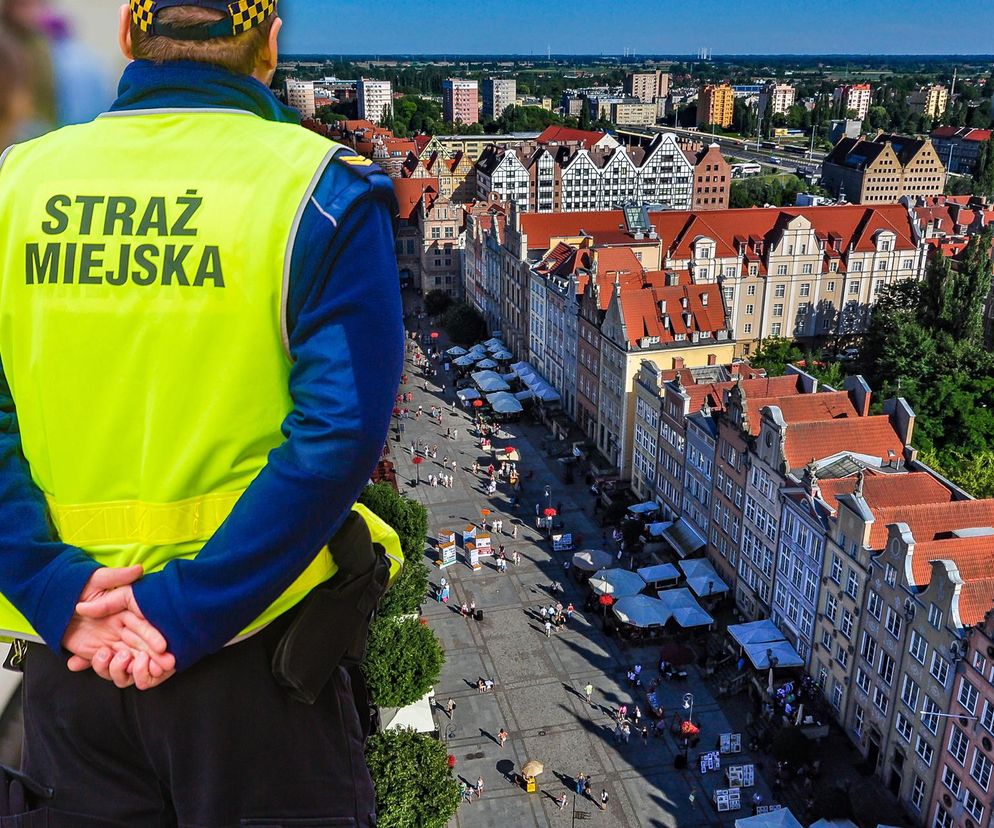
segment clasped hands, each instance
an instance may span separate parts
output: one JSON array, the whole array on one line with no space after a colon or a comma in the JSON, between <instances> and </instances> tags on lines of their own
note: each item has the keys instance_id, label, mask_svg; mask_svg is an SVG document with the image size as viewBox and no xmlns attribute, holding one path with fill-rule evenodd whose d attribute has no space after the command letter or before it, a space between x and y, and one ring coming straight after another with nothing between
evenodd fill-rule
<instances>
[{"instance_id":1,"label":"clasped hands","mask_svg":"<svg viewBox=\"0 0 994 828\"><path fill-rule=\"evenodd\" d=\"M140 690L150 689L168 680L175 672L175 659L167 650L167 642L160 632L144 617L133 594L132 585L143 576L142 565L123 568L104 567L95 571L85 585L61 643L72 654L67 663L69 671L80 672L92 668L96 674L122 688L134 685Z\"/></svg>"}]
</instances>

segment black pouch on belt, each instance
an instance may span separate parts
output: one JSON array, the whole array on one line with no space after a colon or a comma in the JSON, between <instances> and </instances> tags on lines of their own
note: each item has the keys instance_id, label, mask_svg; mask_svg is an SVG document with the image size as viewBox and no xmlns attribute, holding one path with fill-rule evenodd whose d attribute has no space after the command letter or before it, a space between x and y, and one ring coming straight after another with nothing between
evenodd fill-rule
<instances>
[{"instance_id":1,"label":"black pouch on belt","mask_svg":"<svg viewBox=\"0 0 994 828\"><path fill-rule=\"evenodd\" d=\"M373 543L364 520L353 511L327 547L339 569L331 579L314 589L301 603L295 618L278 643L272 661L273 675L295 698L310 705L315 702L330 678L341 664L359 664L364 657L369 624L389 581L389 563L382 547Z\"/></svg>"}]
</instances>

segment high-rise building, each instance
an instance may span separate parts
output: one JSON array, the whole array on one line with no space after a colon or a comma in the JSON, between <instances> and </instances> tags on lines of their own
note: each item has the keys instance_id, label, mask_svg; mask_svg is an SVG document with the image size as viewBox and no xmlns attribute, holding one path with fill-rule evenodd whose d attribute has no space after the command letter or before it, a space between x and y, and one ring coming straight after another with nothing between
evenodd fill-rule
<instances>
[{"instance_id":1,"label":"high-rise building","mask_svg":"<svg viewBox=\"0 0 994 828\"><path fill-rule=\"evenodd\" d=\"M442 97L443 121L452 123L473 124L479 122L479 95L478 84L476 80L457 79L447 79L442 82Z\"/></svg>"},{"instance_id":2,"label":"high-rise building","mask_svg":"<svg viewBox=\"0 0 994 828\"><path fill-rule=\"evenodd\" d=\"M788 84L781 84L770 82L764 86L759 96L758 107L759 117L764 118L779 115L785 115L794 104L796 99L796 91L794 87Z\"/></svg>"},{"instance_id":3,"label":"high-rise building","mask_svg":"<svg viewBox=\"0 0 994 828\"><path fill-rule=\"evenodd\" d=\"M645 103L652 103L668 95L669 87L669 74L660 70L644 72L633 72L628 74L625 79L624 89L627 94Z\"/></svg>"},{"instance_id":4,"label":"high-rise building","mask_svg":"<svg viewBox=\"0 0 994 828\"><path fill-rule=\"evenodd\" d=\"M949 90L942 84L933 84L924 87L909 95L908 100L909 105L916 108L925 116L936 119L943 115L947 109L949 98Z\"/></svg>"},{"instance_id":5,"label":"high-rise building","mask_svg":"<svg viewBox=\"0 0 994 828\"><path fill-rule=\"evenodd\" d=\"M722 128L727 128L731 126L733 118L734 93L732 87L727 84L714 85L708 84L701 88L698 99L697 114L697 122L698 126L713 124Z\"/></svg>"},{"instance_id":6,"label":"high-rise building","mask_svg":"<svg viewBox=\"0 0 994 828\"><path fill-rule=\"evenodd\" d=\"M853 84L836 87L833 94L833 101L841 104L841 114L844 118L850 110L855 111L857 119L864 120L867 116L872 99L872 90L869 84Z\"/></svg>"},{"instance_id":7,"label":"high-rise building","mask_svg":"<svg viewBox=\"0 0 994 828\"><path fill-rule=\"evenodd\" d=\"M512 78L488 78L483 80L482 88L483 110L483 116L494 119L499 118L509 106L514 105L517 97L516 80Z\"/></svg>"},{"instance_id":8,"label":"high-rise building","mask_svg":"<svg viewBox=\"0 0 994 828\"><path fill-rule=\"evenodd\" d=\"M298 110L304 118L310 118L314 116L316 111L314 82L289 79L286 82L286 92L288 105Z\"/></svg>"},{"instance_id":9,"label":"high-rise building","mask_svg":"<svg viewBox=\"0 0 994 828\"><path fill-rule=\"evenodd\" d=\"M358 117L376 123L382 123L392 117L393 113L392 87L390 81L372 80L360 78L357 87Z\"/></svg>"}]
</instances>

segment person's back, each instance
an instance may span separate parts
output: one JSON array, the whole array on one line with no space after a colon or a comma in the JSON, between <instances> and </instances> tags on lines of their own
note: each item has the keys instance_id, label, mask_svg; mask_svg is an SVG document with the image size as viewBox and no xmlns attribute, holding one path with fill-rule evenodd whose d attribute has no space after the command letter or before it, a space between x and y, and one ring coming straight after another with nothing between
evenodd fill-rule
<instances>
[{"instance_id":1,"label":"person's back","mask_svg":"<svg viewBox=\"0 0 994 828\"><path fill-rule=\"evenodd\" d=\"M372 543L400 558L397 535L355 501L380 457L403 359L403 332L392 226L395 204L391 182L365 159L302 129L266 87L277 61L275 0L133 0L121 20L121 41L132 58L111 113L9 150L0 161L0 521L0 631L48 646L18 647L25 673L25 773L53 789L53 825L77 825L65 811L127 825L237 825L247 820L330 819L372 825L375 798L361 750L368 722L351 687L371 611L388 577Z\"/></svg>"}]
</instances>

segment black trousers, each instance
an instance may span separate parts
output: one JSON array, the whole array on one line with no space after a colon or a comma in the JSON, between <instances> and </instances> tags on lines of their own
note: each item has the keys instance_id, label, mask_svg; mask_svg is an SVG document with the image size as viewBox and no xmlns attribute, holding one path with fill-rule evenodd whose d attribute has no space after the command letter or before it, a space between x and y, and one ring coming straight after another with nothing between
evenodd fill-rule
<instances>
[{"instance_id":1,"label":"black trousers","mask_svg":"<svg viewBox=\"0 0 994 828\"><path fill-rule=\"evenodd\" d=\"M89 671L75 675L66 669L65 660L39 645L32 645L25 660L23 689L25 730L23 769L27 776L56 790L51 808L62 815L49 824L62 828L94 824L132 828L260 828L350 826L369 828L375 824L373 786L363 757L363 736L348 673L341 667L313 707L294 700L274 681L270 667L271 653L290 620L285 616L245 641L232 645L150 691L120 690ZM103 821L93 823L67 815L76 814Z\"/></svg>"}]
</instances>

